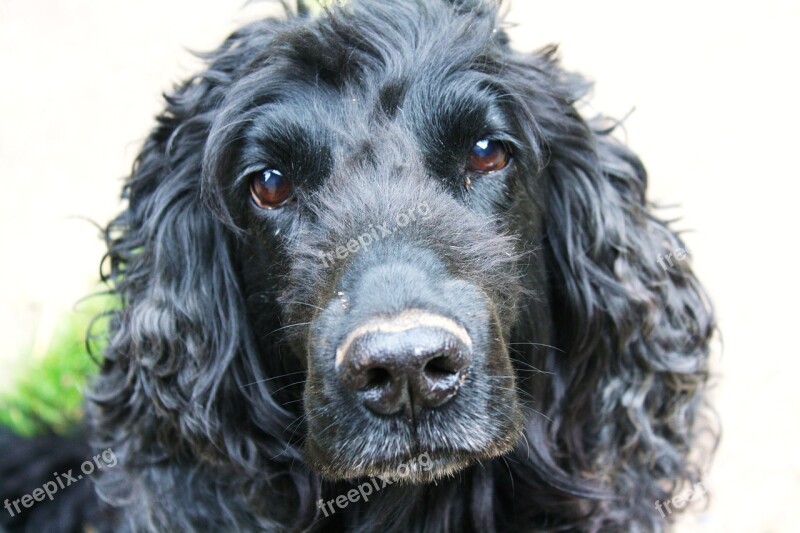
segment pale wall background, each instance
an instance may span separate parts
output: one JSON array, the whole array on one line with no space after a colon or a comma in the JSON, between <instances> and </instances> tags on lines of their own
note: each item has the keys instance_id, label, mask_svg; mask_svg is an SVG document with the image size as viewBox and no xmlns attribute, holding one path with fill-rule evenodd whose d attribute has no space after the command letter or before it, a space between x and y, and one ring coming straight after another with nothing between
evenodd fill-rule
<instances>
[{"instance_id":1,"label":"pale wall background","mask_svg":"<svg viewBox=\"0 0 800 533\"><path fill-rule=\"evenodd\" d=\"M593 108L618 117L637 109L625 124L629 143L642 156L652 176L651 199L683 206L670 214L680 215L694 264L717 305L726 348L716 367L719 379L716 397L726 432L707 486L715 494L707 512L682 524L678 531L800 532L800 352L797 341L798 323L798 165L800 2L680 1L660 4L630 0L549 2L518 0L512 4L507 19L520 25L511 32L518 48L531 49L550 42L560 42L565 64L598 81ZM198 66L185 49L212 49L237 23L271 8L260 4L242 8L243 1L0 0L0 365L0 387L20 367L20 349L41 353L55 324L93 285L102 251L97 231L80 216L104 223L118 210L119 185L160 107L160 92Z\"/></svg>"}]
</instances>

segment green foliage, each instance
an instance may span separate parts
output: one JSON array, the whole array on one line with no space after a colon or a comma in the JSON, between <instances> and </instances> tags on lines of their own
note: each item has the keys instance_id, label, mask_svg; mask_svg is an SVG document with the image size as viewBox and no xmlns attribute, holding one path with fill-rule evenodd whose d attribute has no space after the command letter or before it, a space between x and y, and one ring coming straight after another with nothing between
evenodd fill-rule
<instances>
[{"instance_id":1,"label":"green foliage","mask_svg":"<svg viewBox=\"0 0 800 533\"><path fill-rule=\"evenodd\" d=\"M91 326L91 349L96 359L102 351L102 342L96 341L103 338L107 325L107 318L96 319L109 299L94 297L89 302L91 306L82 305L80 309L68 316L53 335L46 353L39 358L27 353L28 367L18 373L19 377L8 390L0 392L0 425L7 426L20 435L30 436L49 431L65 433L76 426L82 418L84 391L89 378L97 372L99 366L87 350L86 338Z\"/></svg>"}]
</instances>

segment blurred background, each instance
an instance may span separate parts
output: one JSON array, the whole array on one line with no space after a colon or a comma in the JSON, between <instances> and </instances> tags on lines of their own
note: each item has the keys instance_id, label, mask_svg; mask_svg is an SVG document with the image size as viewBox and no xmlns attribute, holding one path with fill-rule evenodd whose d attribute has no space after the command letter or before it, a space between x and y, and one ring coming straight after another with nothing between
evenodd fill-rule
<instances>
[{"instance_id":1,"label":"blurred background","mask_svg":"<svg viewBox=\"0 0 800 533\"><path fill-rule=\"evenodd\" d=\"M549 2L520 0L506 5L514 46L528 51L548 43L560 43L564 65L597 81L590 109L617 117L629 115L622 135L650 169L650 199L673 207L660 214L680 220L692 262L716 304L724 343L716 346L714 398L724 424L723 441L705 484L712 494L708 509L679 523L678 531L800 532L800 515L795 506L800 496L800 350L794 334L798 317L797 232L799 107L800 3L763 0L759 2L679 1L657 5L630 0ZM43 379L34 369L67 334L69 349L82 349L69 328L86 323L94 307L76 302L96 290L103 245L92 221L104 225L119 209L120 184L161 106L160 93L201 66L187 50L210 50L238 24L277 9L269 2L175 0L126 2L115 0L0 0L0 369L0 392L11 390L20 380L37 383Z\"/></svg>"}]
</instances>

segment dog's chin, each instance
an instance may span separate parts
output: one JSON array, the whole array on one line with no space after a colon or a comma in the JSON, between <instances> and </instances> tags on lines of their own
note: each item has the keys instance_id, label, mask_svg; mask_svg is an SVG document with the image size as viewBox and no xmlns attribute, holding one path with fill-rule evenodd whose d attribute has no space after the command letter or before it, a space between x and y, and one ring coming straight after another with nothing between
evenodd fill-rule
<instances>
[{"instance_id":1,"label":"dog's chin","mask_svg":"<svg viewBox=\"0 0 800 533\"><path fill-rule=\"evenodd\" d=\"M389 458L374 457L367 461L356 464L345 461L335 461L312 439L306 440L306 451L315 470L325 478L331 481L349 480L353 481L365 478L378 478L394 482L413 485L430 483L449 477L480 462L504 455L512 451L522 433L521 423L514 423L512 427L506 428L502 438L495 438L484 448L473 451L421 451L417 454L410 454Z\"/></svg>"},{"instance_id":2,"label":"dog's chin","mask_svg":"<svg viewBox=\"0 0 800 533\"><path fill-rule=\"evenodd\" d=\"M446 477L450 477L482 460L502 455L510 451L513 445L507 449L497 450L493 453L474 454L470 453L453 453L445 455L435 456L428 454L424 462L414 462L417 458L410 458L406 460L390 461L383 461L364 466L348 465L336 465L318 462L314 463L321 475L330 481L354 481L365 478L376 478L389 480L394 483L414 485L431 483Z\"/></svg>"}]
</instances>

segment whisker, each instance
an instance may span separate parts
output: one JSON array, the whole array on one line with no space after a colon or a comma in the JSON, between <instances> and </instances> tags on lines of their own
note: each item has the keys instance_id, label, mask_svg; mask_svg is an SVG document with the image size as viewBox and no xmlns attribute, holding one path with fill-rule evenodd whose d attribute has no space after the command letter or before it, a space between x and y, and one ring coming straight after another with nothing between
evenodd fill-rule
<instances>
[{"instance_id":1,"label":"whisker","mask_svg":"<svg viewBox=\"0 0 800 533\"><path fill-rule=\"evenodd\" d=\"M299 398L301 399L297 399L286 402L281 404L283 406L303 401L303 398Z\"/></svg>"},{"instance_id":2,"label":"whisker","mask_svg":"<svg viewBox=\"0 0 800 533\"><path fill-rule=\"evenodd\" d=\"M252 382L241 386L240 388L243 388L262 383L298 374L303 374L307 371L303 370L303 371L292 372L273 377L263 379Z\"/></svg>"},{"instance_id":3,"label":"whisker","mask_svg":"<svg viewBox=\"0 0 800 533\"><path fill-rule=\"evenodd\" d=\"M564 354L567 353L561 349L554 346L542 343L528 342L517 342L515 343L508 343L508 345L526 345L538 347L544 347L552 349Z\"/></svg>"},{"instance_id":4,"label":"whisker","mask_svg":"<svg viewBox=\"0 0 800 533\"><path fill-rule=\"evenodd\" d=\"M302 323L298 323L286 325L278 328L268 333L261 338L265 338L279 331L293 327L303 326L312 324L309 322L300 322Z\"/></svg>"},{"instance_id":5,"label":"whisker","mask_svg":"<svg viewBox=\"0 0 800 533\"><path fill-rule=\"evenodd\" d=\"M298 384L305 383L305 379L288 384L274 391L271 391L272 396L273 395L280 391Z\"/></svg>"},{"instance_id":6,"label":"whisker","mask_svg":"<svg viewBox=\"0 0 800 533\"><path fill-rule=\"evenodd\" d=\"M287 301L284 303L291 304L303 305L317 309L321 311L324 311L324 309L318 306L304 302L296 301Z\"/></svg>"},{"instance_id":7,"label":"whisker","mask_svg":"<svg viewBox=\"0 0 800 533\"><path fill-rule=\"evenodd\" d=\"M508 388L510 387L494 386L500 390L505 390L509 392L515 393L523 396L523 403L529 402L532 403L536 403L536 398L530 393L524 390L518 389ZM525 397L529 398L526 401Z\"/></svg>"},{"instance_id":8,"label":"whisker","mask_svg":"<svg viewBox=\"0 0 800 533\"><path fill-rule=\"evenodd\" d=\"M515 359L513 362L516 364L524 365L530 368L532 370L524 370L527 371L534 371L539 373L552 375L556 376L556 373L542 370L531 364L525 361ZM523 370L525 369L520 369Z\"/></svg>"},{"instance_id":9,"label":"whisker","mask_svg":"<svg viewBox=\"0 0 800 533\"><path fill-rule=\"evenodd\" d=\"M291 440L302 422L308 415L306 413L301 416L294 422L288 426L286 430L290 427L296 423L299 423L295 429L292 434L287 441L286 445L282 451L272 457L271 460L275 459L286 453L291 445Z\"/></svg>"}]
</instances>

